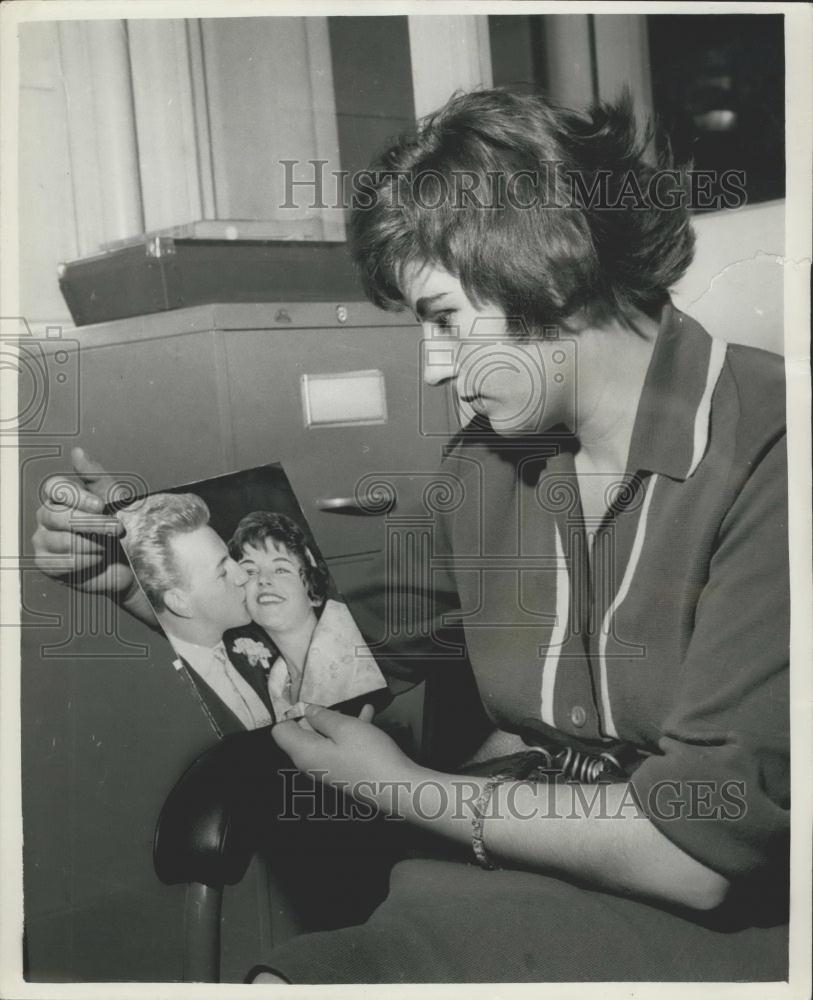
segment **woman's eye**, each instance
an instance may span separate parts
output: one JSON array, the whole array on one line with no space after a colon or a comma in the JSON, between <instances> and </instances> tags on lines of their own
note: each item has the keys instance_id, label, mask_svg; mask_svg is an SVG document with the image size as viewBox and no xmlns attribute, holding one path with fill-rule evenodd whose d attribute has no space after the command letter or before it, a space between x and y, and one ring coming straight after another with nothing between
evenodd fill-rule
<instances>
[{"instance_id":1,"label":"woman's eye","mask_svg":"<svg viewBox=\"0 0 813 1000\"><path fill-rule=\"evenodd\" d=\"M290 574L291 571L287 568L283 567L278 567L275 572L279 575L286 575Z\"/></svg>"},{"instance_id":2,"label":"woman's eye","mask_svg":"<svg viewBox=\"0 0 813 1000\"><path fill-rule=\"evenodd\" d=\"M454 314L454 310L448 310L436 314L432 319L432 325L445 329L447 329L452 325L451 320Z\"/></svg>"}]
</instances>

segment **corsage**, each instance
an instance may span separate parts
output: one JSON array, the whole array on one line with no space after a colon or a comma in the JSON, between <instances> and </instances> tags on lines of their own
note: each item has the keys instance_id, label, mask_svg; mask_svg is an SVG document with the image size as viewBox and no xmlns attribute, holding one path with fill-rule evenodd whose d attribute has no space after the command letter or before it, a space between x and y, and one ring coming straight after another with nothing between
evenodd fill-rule
<instances>
[{"instance_id":1,"label":"corsage","mask_svg":"<svg viewBox=\"0 0 813 1000\"><path fill-rule=\"evenodd\" d=\"M233 647L233 652L245 656L251 666L255 666L260 665L267 674L270 671L272 654L270 650L262 643L247 637L242 637L235 640Z\"/></svg>"}]
</instances>

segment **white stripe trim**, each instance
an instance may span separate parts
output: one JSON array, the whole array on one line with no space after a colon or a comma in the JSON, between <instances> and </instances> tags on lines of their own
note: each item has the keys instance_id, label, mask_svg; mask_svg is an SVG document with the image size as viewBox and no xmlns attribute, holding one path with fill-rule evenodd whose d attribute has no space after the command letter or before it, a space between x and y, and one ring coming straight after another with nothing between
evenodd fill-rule
<instances>
[{"instance_id":1,"label":"white stripe trim","mask_svg":"<svg viewBox=\"0 0 813 1000\"><path fill-rule=\"evenodd\" d=\"M692 476L706 451L709 435L711 400L726 358L727 343L719 339L713 339L709 359L706 382L695 416L693 443L693 457L686 478Z\"/></svg>"},{"instance_id":2,"label":"white stripe trim","mask_svg":"<svg viewBox=\"0 0 813 1000\"><path fill-rule=\"evenodd\" d=\"M551 632L542 671L540 719L548 725L555 726L553 710L554 706L554 687L561 649L565 638L570 609L570 584L568 571L558 526L555 526L556 562L556 618Z\"/></svg>"},{"instance_id":3,"label":"white stripe trim","mask_svg":"<svg viewBox=\"0 0 813 1000\"><path fill-rule=\"evenodd\" d=\"M609 696L606 651L613 617L627 596L633 576L637 568L645 539L648 516L657 476L653 474L647 485L646 492L630 556L621 585L614 599L608 608L603 620L599 642L600 689L602 706L603 727L607 735L617 739L618 735L613 719L612 710Z\"/></svg>"}]
</instances>

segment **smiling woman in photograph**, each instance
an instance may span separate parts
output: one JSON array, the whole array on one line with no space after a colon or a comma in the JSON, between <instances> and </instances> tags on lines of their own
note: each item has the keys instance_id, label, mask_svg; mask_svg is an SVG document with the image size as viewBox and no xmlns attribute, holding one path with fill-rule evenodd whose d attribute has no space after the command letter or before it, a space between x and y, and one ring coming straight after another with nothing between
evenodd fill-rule
<instances>
[{"instance_id":1,"label":"smiling woman in photograph","mask_svg":"<svg viewBox=\"0 0 813 1000\"><path fill-rule=\"evenodd\" d=\"M385 682L345 604L328 597L329 572L321 556L315 555L302 530L290 517L259 510L243 517L228 545L233 559L247 575L246 606L252 620L265 631L280 654L270 666L267 685L276 720L302 716L305 703L332 706L384 686Z\"/></svg>"}]
</instances>

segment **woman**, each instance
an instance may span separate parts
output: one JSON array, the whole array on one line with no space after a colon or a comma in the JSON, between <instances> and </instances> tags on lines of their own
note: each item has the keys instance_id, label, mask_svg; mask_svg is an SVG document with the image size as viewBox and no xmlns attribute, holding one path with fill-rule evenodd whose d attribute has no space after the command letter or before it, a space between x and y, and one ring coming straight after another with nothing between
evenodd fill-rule
<instances>
[{"instance_id":1,"label":"woman","mask_svg":"<svg viewBox=\"0 0 813 1000\"><path fill-rule=\"evenodd\" d=\"M495 728L496 777L471 779L417 767L371 724L322 710L307 714L314 733L285 722L275 729L276 740L302 770L319 769L328 783L363 782L381 811L459 847L462 860L410 859L393 869L389 897L364 926L298 938L275 949L254 982L344 982L784 979L788 817L787 725L788 595L782 362L759 351L718 342L670 304L669 293L692 259L693 243L681 174L648 167L627 104L581 115L556 109L537 96L486 91L457 97L386 152L373 173L373 192L353 217L354 251L371 300L385 307L409 307L426 329L429 382L450 382L466 425L450 447L444 470L460 486L460 500L438 515L434 611L454 593L478 690ZM568 744L583 751L566 781L523 781L528 743ZM586 783L608 763L599 755L620 745L635 762L592 791Z\"/></svg>"},{"instance_id":2,"label":"woman","mask_svg":"<svg viewBox=\"0 0 813 1000\"><path fill-rule=\"evenodd\" d=\"M538 97L486 90L456 98L386 152L353 217L354 252L373 302L411 308L427 330L427 380L450 384L466 425L449 448L443 475L456 494L436 515L426 619L401 630L431 639L455 612L493 735L478 757L498 760L449 775L416 765L370 722L323 709L308 711L311 732L289 720L273 729L278 743L302 771L317 770L328 784L362 788L380 809L459 853L402 861L392 870L389 895L364 925L300 937L274 949L255 981L303 982L774 980L786 978L788 802L788 592L782 362L759 351L720 343L670 304L669 293L692 259L692 239L681 174L647 166L628 107L601 108L584 115L557 110ZM37 551L47 554L70 523L64 512L42 511ZM138 613L125 576L108 567L94 577ZM555 780L534 743L552 746L567 780ZM76 466L90 485L99 472L79 453ZM408 669L411 650L397 646L390 661ZM590 786L601 769L616 781ZM93 498L83 493L79 507L93 511ZM389 580L390 600L403 591Z\"/></svg>"},{"instance_id":3,"label":"woman","mask_svg":"<svg viewBox=\"0 0 813 1000\"><path fill-rule=\"evenodd\" d=\"M334 706L387 685L344 603L328 598L329 572L321 557L315 557L301 528L287 516L260 510L242 517L229 544L230 555L247 574L246 601L252 620L264 630L280 654L273 659L269 650L252 649L251 643L237 637L233 651L258 658L268 671L267 689L277 719L302 717L305 703Z\"/></svg>"}]
</instances>

